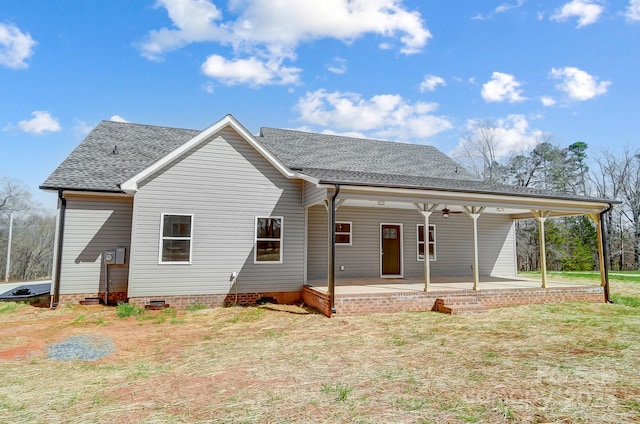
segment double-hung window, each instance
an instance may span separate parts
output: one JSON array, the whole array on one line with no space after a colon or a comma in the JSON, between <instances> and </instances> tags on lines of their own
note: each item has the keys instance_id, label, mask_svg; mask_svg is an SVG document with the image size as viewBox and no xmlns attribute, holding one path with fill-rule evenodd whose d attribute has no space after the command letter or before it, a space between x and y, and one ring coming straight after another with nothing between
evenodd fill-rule
<instances>
[{"instance_id":1,"label":"double-hung window","mask_svg":"<svg viewBox=\"0 0 640 424\"><path fill-rule=\"evenodd\" d=\"M191 263L191 252L193 224L193 215L164 214L164 212L161 216L161 234L160 257L160 263L180 263L187 264Z\"/></svg>"},{"instance_id":2,"label":"double-hung window","mask_svg":"<svg viewBox=\"0 0 640 424\"><path fill-rule=\"evenodd\" d=\"M336 222L335 227L335 243L337 244L352 245L352 222Z\"/></svg>"},{"instance_id":3,"label":"double-hung window","mask_svg":"<svg viewBox=\"0 0 640 424\"><path fill-rule=\"evenodd\" d=\"M425 243L424 224L418 224L417 229L417 261L424 261L425 255ZM436 261L436 232L435 225L429 225L428 243L427 242L430 261Z\"/></svg>"},{"instance_id":4,"label":"double-hung window","mask_svg":"<svg viewBox=\"0 0 640 424\"><path fill-rule=\"evenodd\" d=\"M255 230L255 250L254 263L282 263L282 252L283 254L282 243L283 217L256 217Z\"/></svg>"}]
</instances>

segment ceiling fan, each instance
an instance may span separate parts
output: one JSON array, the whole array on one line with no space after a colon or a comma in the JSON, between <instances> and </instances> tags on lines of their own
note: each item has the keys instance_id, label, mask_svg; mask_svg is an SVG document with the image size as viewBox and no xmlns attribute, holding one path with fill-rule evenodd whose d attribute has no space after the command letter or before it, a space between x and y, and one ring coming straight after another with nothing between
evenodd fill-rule
<instances>
[{"instance_id":1,"label":"ceiling fan","mask_svg":"<svg viewBox=\"0 0 640 424\"><path fill-rule=\"evenodd\" d=\"M460 211L451 211L447 208L446 204L445 206L442 210L442 214L445 219L449 217L450 214L460 214L464 212Z\"/></svg>"}]
</instances>

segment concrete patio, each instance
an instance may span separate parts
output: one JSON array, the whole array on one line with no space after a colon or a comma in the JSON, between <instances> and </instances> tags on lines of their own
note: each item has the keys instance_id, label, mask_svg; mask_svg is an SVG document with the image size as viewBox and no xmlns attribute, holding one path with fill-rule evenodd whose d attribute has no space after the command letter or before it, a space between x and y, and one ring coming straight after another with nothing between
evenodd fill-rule
<instances>
[{"instance_id":1,"label":"concrete patio","mask_svg":"<svg viewBox=\"0 0 640 424\"><path fill-rule=\"evenodd\" d=\"M473 282L471 277L432 277L428 292L424 292L424 282L420 279L403 278L391 279L369 278L348 278L336 280L335 288L334 311L331 310L327 281L323 280L312 281L304 288L303 297L306 304L315 308L327 316L338 315L351 315L380 312L423 311L437 310L437 302L453 304L477 304L482 306L482 310L499 307L571 301L604 302L604 289L597 283L547 281L546 289L541 287L542 283L539 279L518 278L506 278L490 276L482 276L477 290L473 290Z\"/></svg>"}]
</instances>

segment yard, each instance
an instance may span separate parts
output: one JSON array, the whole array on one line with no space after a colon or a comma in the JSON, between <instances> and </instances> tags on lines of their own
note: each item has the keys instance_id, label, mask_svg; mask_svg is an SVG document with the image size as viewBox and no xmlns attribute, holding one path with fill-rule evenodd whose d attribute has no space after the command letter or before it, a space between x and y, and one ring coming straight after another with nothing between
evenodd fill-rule
<instances>
[{"instance_id":1,"label":"yard","mask_svg":"<svg viewBox=\"0 0 640 424\"><path fill-rule=\"evenodd\" d=\"M626 274L612 281L613 305L572 303L505 308L475 315L450 316L432 312L385 314L328 319L300 308L257 307L202 310L196 306L185 312L123 310L133 315L121 319L114 308L69 306L53 311L8 303L0 305L0 422L126 423L191 422L251 423L328 422L387 422L448 423L469 422L607 423L638 422L640 413L640 274ZM55 344L78 335L90 335L96 340L113 341L113 353L92 361L48 359ZM593 278L587 274L567 278Z\"/></svg>"}]
</instances>

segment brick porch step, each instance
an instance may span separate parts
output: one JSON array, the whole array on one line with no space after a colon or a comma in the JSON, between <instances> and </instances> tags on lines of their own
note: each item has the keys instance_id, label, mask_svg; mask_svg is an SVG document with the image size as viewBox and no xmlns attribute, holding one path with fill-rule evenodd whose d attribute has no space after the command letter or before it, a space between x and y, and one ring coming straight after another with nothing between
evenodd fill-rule
<instances>
[{"instance_id":1,"label":"brick porch step","mask_svg":"<svg viewBox=\"0 0 640 424\"><path fill-rule=\"evenodd\" d=\"M438 312L454 315L454 314L475 313L482 313L487 312L488 308L480 303L477 297L469 296L460 296L456 297L440 298L436 299L434 310Z\"/></svg>"}]
</instances>

